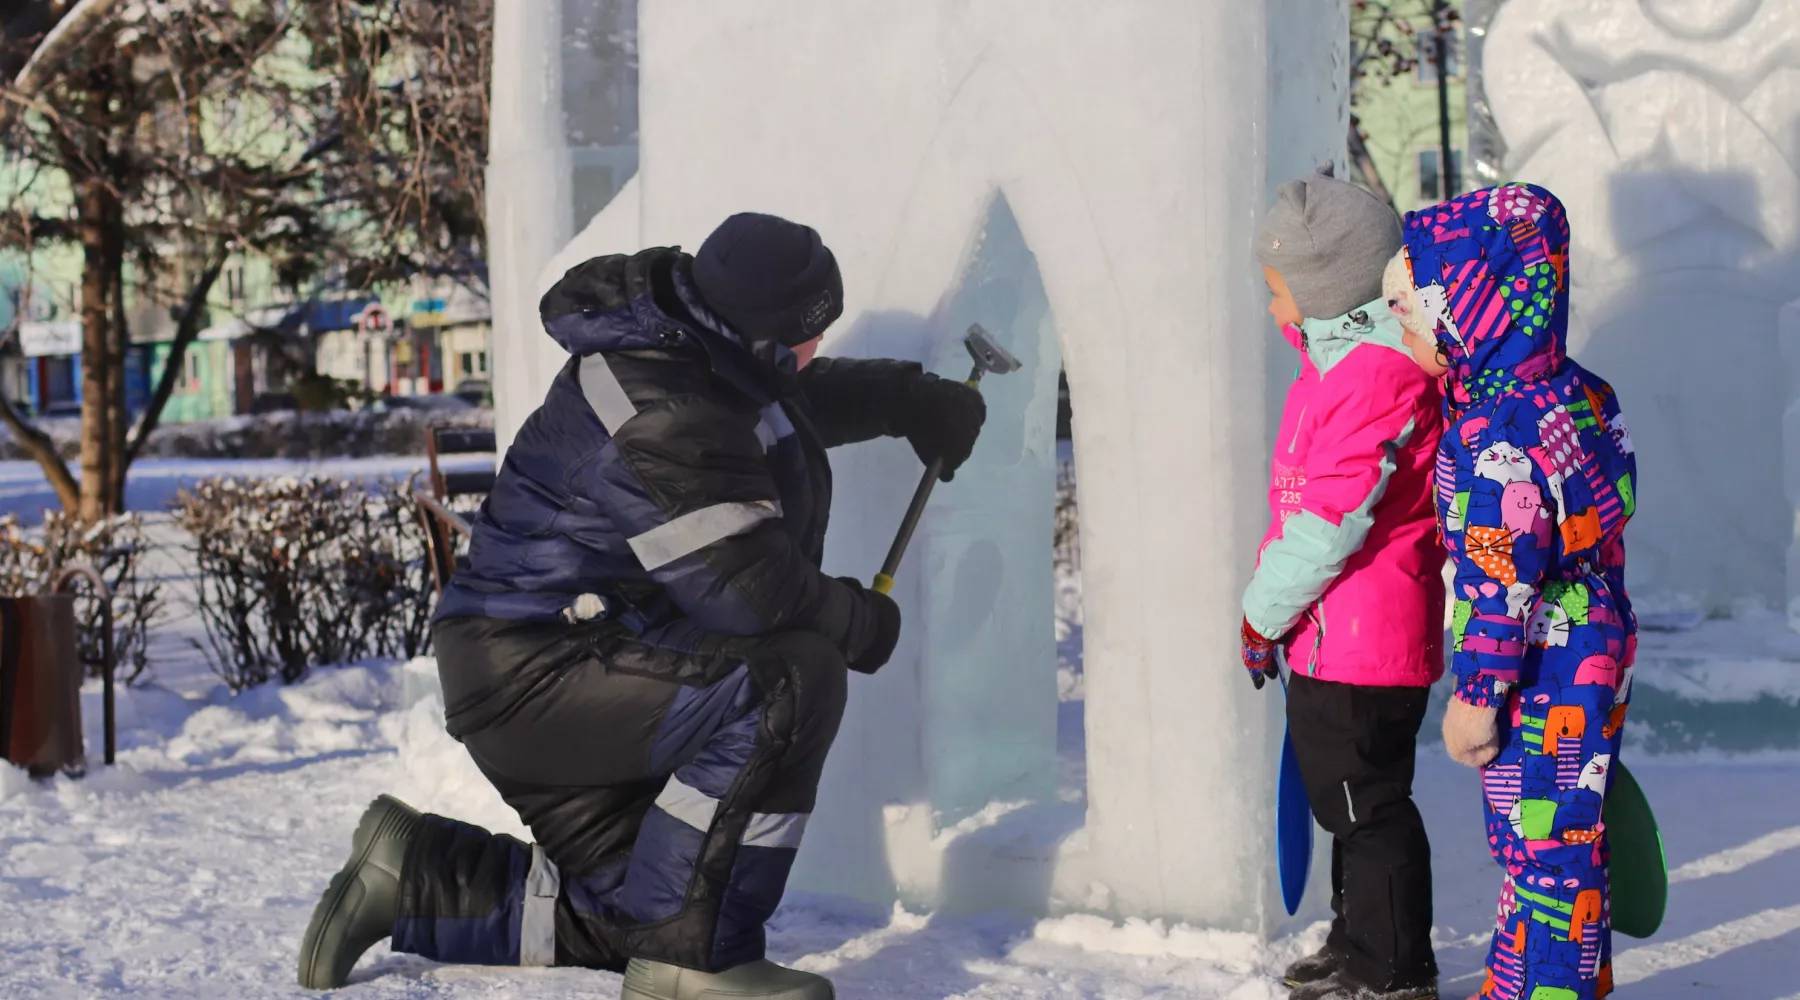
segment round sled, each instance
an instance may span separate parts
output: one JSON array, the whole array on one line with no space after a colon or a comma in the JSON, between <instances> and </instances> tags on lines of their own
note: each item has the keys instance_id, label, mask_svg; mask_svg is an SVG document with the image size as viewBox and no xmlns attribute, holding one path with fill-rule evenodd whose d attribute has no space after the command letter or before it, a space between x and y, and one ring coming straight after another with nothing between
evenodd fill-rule
<instances>
[{"instance_id":1,"label":"round sled","mask_svg":"<svg viewBox=\"0 0 1800 1000\"><path fill-rule=\"evenodd\" d=\"M1639 939L1651 937L1659 928L1665 916L1668 894L1668 873L1662 839L1652 809L1640 785L1622 763L1616 767L1611 791L1604 806L1603 816L1610 850L1610 904L1612 927L1619 933Z\"/></svg>"},{"instance_id":2,"label":"round sled","mask_svg":"<svg viewBox=\"0 0 1800 1000\"><path fill-rule=\"evenodd\" d=\"M1296 914L1305 891L1313 852L1314 824L1305 788L1302 782L1290 732L1284 729L1277 788L1277 856L1279 877L1284 905L1289 916ZM1282 682L1285 693L1286 680L1284 675Z\"/></svg>"}]
</instances>

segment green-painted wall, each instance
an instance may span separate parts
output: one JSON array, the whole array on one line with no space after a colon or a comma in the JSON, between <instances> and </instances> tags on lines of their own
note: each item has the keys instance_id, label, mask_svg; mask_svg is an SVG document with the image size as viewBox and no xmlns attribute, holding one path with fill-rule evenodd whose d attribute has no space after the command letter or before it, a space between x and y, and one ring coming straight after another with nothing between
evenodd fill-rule
<instances>
[{"instance_id":1,"label":"green-painted wall","mask_svg":"<svg viewBox=\"0 0 1800 1000\"><path fill-rule=\"evenodd\" d=\"M1438 91L1435 74L1428 71L1423 75L1410 73L1383 84L1371 76L1362 80L1354 109L1366 138L1367 146L1399 211L1407 212L1442 200L1422 196L1418 164L1420 152L1436 151L1440 146ZM1459 153L1467 147L1466 102L1462 62L1463 41L1458 39L1449 87L1449 105L1453 146ZM1417 28L1431 25L1430 0L1396 0L1395 11ZM1462 190L1469 190L1466 157L1457 179ZM1387 36L1397 44L1416 44L1395 31ZM1452 0L1451 6L1461 10L1462 0ZM1425 55L1430 53L1430 44L1425 45Z\"/></svg>"},{"instance_id":2,"label":"green-painted wall","mask_svg":"<svg viewBox=\"0 0 1800 1000\"><path fill-rule=\"evenodd\" d=\"M192 344L188 350L190 371L199 376L197 388L190 380L185 380L170 397L162 417L163 423L176 423L231 415L235 412L233 394L235 378L235 363L231 344L223 341L203 341ZM169 354L169 344L159 344L154 347L153 379L160 379Z\"/></svg>"}]
</instances>

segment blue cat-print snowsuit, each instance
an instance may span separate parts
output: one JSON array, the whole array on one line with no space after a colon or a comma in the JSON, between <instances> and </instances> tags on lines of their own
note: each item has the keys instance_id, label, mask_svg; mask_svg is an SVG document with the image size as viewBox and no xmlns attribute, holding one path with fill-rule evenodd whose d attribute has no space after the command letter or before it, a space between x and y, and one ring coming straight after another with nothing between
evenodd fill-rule
<instances>
[{"instance_id":1,"label":"blue cat-print snowsuit","mask_svg":"<svg viewBox=\"0 0 1800 1000\"><path fill-rule=\"evenodd\" d=\"M1497 1000L1596 1000L1612 992L1606 842L1602 813L1629 695L1636 626L1625 590L1622 532L1635 506L1636 473L1630 440L1612 387L1566 357L1569 227L1564 208L1548 191L1529 184L1479 190L1406 217L1405 248L1421 308L1451 362L1446 398L1448 425L1439 449L1436 491L1443 537L1453 562L1455 696L1472 705L1500 707L1504 745L1483 772L1487 840L1506 874L1482 997Z\"/></svg>"}]
</instances>

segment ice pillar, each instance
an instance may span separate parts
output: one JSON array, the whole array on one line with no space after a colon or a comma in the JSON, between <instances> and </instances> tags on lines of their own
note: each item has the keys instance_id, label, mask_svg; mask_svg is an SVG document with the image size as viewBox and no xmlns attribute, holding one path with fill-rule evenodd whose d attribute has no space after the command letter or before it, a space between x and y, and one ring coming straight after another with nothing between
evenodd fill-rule
<instances>
[{"instance_id":1,"label":"ice pillar","mask_svg":"<svg viewBox=\"0 0 1800 1000\"><path fill-rule=\"evenodd\" d=\"M1343 3L1312 0L1049 2L1042 0L645 0L640 9L640 175L537 280L585 255L675 242L692 248L724 215L749 209L780 213L818 227L844 268L847 308L826 353L912 358L958 378L968 370L957 343L970 319L992 324L1033 367L992 383L990 429L968 471L941 489L896 591L908 623L899 653L879 676L858 679L797 873L805 886L945 906L1083 907L1253 929L1268 927L1275 698L1253 693L1236 665L1238 601L1263 526L1270 341L1250 245L1272 164L1342 160L1340 32ZM1086 588L1088 812L1044 841L1043 812L981 805L1046 797L1055 714L1048 559L1055 356L1060 345L1073 393ZM841 449L827 569L867 578L877 566L920 468L903 442ZM1269 23L1293 16L1272 56Z\"/></svg>"},{"instance_id":2,"label":"ice pillar","mask_svg":"<svg viewBox=\"0 0 1800 1000\"><path fill-rule=\"evenodd\" d=\"M539 361L538 342L545 339L537 314L539 271L570 238L569 195L572 173L564 135L561 90L561 0L502 0L495 4L493 80L486 190L494 359L493 383L498 443L503 450L522 421L539 404L554 370Z\"/></svg>"}]
</instances>

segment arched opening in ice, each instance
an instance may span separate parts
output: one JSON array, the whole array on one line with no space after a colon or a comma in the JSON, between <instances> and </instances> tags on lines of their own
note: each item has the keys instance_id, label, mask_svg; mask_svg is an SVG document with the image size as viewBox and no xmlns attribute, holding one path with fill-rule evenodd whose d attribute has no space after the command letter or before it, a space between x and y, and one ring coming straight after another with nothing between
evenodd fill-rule
<instances>
[{"instance_id":1,"label":"arched opening in ice","mask_svg":"<svg viewBox=\"0 0 1800 1000\"><path fill-rule=\"evenodd\" d=\"M980 383L990 413L979 443L956 484L942 491L927 542L911 570L932 585L921 591L923 644L934 653L921 667L921 682L928 705L923 745L932 782L930 797L940 825L951 826L996 802L1042 802L1054 799L1057 718L1052 551L1057 457L1055 422L1062 354L1037 262L1005 195L994 195L960 281L933 324L950 335L932 337L927 369L955 376L970 368L959 334L977 322L1018 358L1021 369Z\"/></svg>"}]
</instances>

